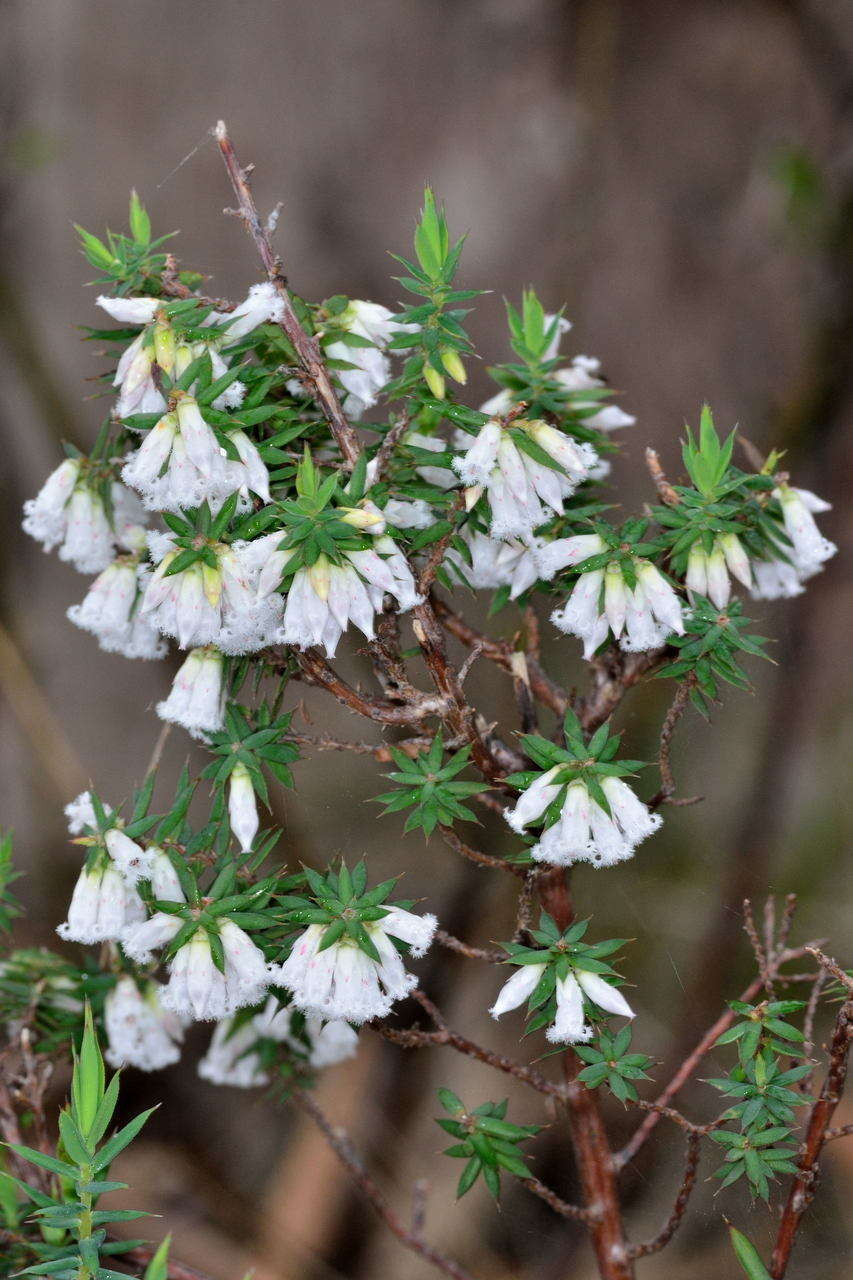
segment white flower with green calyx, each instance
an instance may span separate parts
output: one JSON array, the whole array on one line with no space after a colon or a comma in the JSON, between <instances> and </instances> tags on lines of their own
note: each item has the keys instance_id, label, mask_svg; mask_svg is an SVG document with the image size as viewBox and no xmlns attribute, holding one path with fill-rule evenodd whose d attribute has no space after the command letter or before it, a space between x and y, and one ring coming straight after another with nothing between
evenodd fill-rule
<instances>
[{"instance_id":1,"label":"white flower with green calyx","mask_svg":"<svg viewBox=\"0 0 853 1280\"><path fill-rule=\"evenodd\" d=\"M454 575L463 584L478 590L486 589L503 590L511 601L524 593L542 577L538 551L540 540L529 536L527 540L497 540L468 523L459 537L467 550L467 555L455 547L448 549L446 559L453 567Z\"/></svg>"},{"instance_id":2,"label":"white flower with green calyx","mask_svg":"<svg viewBox=\"0 0 853 1280\"><path fill-rule=\"evenodd\" d=\"M132 859L144 858L143 851L123 828L123 824L94 792L84 792L68 807L69 831L85 833L76 835L72 842L87 849L86 859L73 891L66 920L56 930L62 938L89 944L119 940L126 929L145 919L145 906L136 888L138 873L127 874ZM141 829L138 821L128 824L128 831L135 834Z\"/></svg>"},{"instance_id":3,"label":"white flower with green calyx","mask_svg":"<svg viewBox=\"0 0 853 1280\"><path fill-rule=\"evenodd\" d=\"M533 734L521 737L522 750L543 772L527 771L508 776L507 781L522 791L514 807L503 812L509 825L521 835L529 825L545 828L529 852L534 861L563 866L586 861L597 867L610 866L633 856L636 846L660 827L662 819L643 804L623 779L636 773L644 764L635 760L615 761L621 735L611 735L607 723L599 727L588 743L577 717L569 710L564 718L565 748Z\"/></svg>"},{"instance_id":4,"label":"white flower with green calyx","mask_svg":"<svg viewBox=\"0 0 853 1280\"><path fill-rule=\"evenodd\" d=\"M340 489L337 474L322 480L308 453L297 472L297 497L275 507L284 531L266 535L247 544L241 554L250 572L255 574L257 599L280 609L281 622L275 641L303 648L322 646L331 657L351 622L369 639L373 639L375 615L382 610L386 594L393 596L401 613L419 602L415 582L404 555L386 530L386 518L376 505L362 495L367 463L362 457L344 493Z\"/></svg>"},{"instance_id":5,"label":"white flower with green calyx","mask_svg":"<svg viewBox=\"0 0 853 1280\"><path fill-rule=\"evenodd\" d=\"M803 593L803 583L822 570L824 563L837 553L837 547L821 534L814 519L815 515L831 510L831 505L810 491L784 484L773 489L771 496L778 504L778 513L771 507L769 513L777 518L776 555L752 563L754 577L753 598L770 599L790 597Z\"/></svg>"},{"instance_id":6,"label":"white flower with green calyx","mask_svg":"<svg viewBox=\"0 0 853 1280\"><path fill-rule=\"evenodd\" d=\"M170 942L169 979L162 996L163 1007L181 1016L200 1021L220 1020L234 1013L237 1009L258 1003L271 981L264 954L241 927L224 917L212 928L191 922ZM190 932L186 939L181 938L184 932Z\"/></svg>"},{"instance_id":7,"label":"white flower with green calyx","mask_svg":"<svg viewBox=\"0 0 853 1280\"><path fill-rule=\"evenodd\" d=\"M156 659L164 657L167 650L165 643L140 612L141 596L151 572L148 567L140 564L137 555L117 558L95 579L82 602L69 608L66 615L75 625L95 635L102 650L121 654L129 658Z\"/></svg>"},{"instance_id":8,"label":"white flower with green calyx","mask_svg":"<svg viewBox=\"0 0 853 1280\"><path fill-rule=\"evenodd\" d=\"M282 1005L276 996L270 995L261 1011L244 1010L217 1025L207 1052L198 1065L199 1076L216 1084L243 1088L262 1087L270 1082L272 1069L281 1061L283 1045L298 1061L319 1069L351 1058L357 1050L358 1035L345 1021L326 1022L315 1016L306 1016L293 1008Z\"/></svg>"},{"instance_id":9,"label":"white flower with green calyx","mask_svg":"<svg viewBox=\"0 0 853 1280\"><path fill-rule=\"evenodd\" d=\"M191 394L176 387L170 393L168 410L146 434L140 447L128 457L121 472L125 483L139 491L147 508L151 510L176 512L200 506L204 501L217 508L239 485L228 471L222 445L215 431L205 420L199 403Z\"/></svg>"},{"instance_id":10,"label":"white flower with green calyx","mask_svg":"<svg viewBox=\"0 0 853 1280\"><path fill-rule=\"evenodd\" d=\"M146 979L139 985L129 974L122 974L107 994L104 1005L104 1025L107 1037L106 1061L117 1069L130 1065L145 1071L160 1070L180 1060L183 1025L179 1018L162 1007L159 984Z\"/></svg>"},{"instance_id":11,"label":"white flower with green calyx","mask_svg":"<svg viewBox=\"0 0 853 1280\"><path fill-rule=\"evenodd\" d=\"M170 377L174 370L174 335L168 320L166 300L149 296L131 297L109 297L101 295L95 301L111 318L124 325L143 326L143 331L126 347L119 360L113 382L118 391L116 406L116 417L125 418L138 414L163 412L165 400L156 382L154 370L158 367Z\"/></svg>"},{"instance_id":12,"label":"white flower with green calyx","mask_svg":"<svg viewBox=\"0 0 853 1280\"><path fill-rule=\"evenodd\" d=\"M578 442L541 420L529 420L517 417L506 422L497 418L485 421L468 451L453 459L453 468L472 492L471 497L485 492L490 507L490 533L496 539L526 538L555 515L562 515L565 500L590 473L598 458L590 445Z\"/></svg>"},{"instance_id":13,"label":"white flower with green calyx","mask_svg":"<svg viewBox=\"0 0 853 1280\"><path fill-rule=\"evenodd\" d=\"M374 405L391 376L391 364L386 352L389 343L396 335L414 330L415 326L401 324L386 306L368 301L339 299L343 309L332 311L323 340L324 352L336 377L344 389L343 410L350 418L359 419Z\"/></svg>"},{"instance_id":14,"label":"white flower with green calyx","mask_svg":"<svg viewBox=\"0 0 853 1280\"><path fill-rule=\"evenodd\" d=\"M583 1043L592 1039L593 1027L586 1021L587 1017L600 1019L602 1012L633 1019L633 1011L618 987L619 975L603 958L612 954L624 945L624 939L611 939L595 944L583 943L589 920L576 922L561 934L551 917L543 912L538 929L529 931L537 947L527 947L514 943L506 944L507 962L519 967L504 985L490 1011L495 1018L528 1002L528 1033L547 1027L546 1038L553 1043Z\"/></svg>"},{"instance_id":15,"label":"white flower with green calyx","mask_svg":"<svg viewBox=\"0 0 853 1280\"><path fill-rule=\"evenodd\" d=\"M342 1020L356 1025L387 1015L394 1003L406 997L416 984L416 977L406 971L398 944L405 944L411 956L422 956L430 945L437 925L434 915L417 916L406 905L385 903L396 883L391 879L367 891L366 870L362 862L350 872L345 865L323 876L305 867L311 897L289 896L280 901L295 923L308 922L308 927L295 938L285 963L272 967L272 982L291 991L295 1008L330 1021Z\"/></svg>"},{"instance_id":16,"label":"white flower with green calyx","mask_svg":"<svg viewBox=\"0 0 853 1280\"><path fill-rule=\"evenodd\" d=\"M175 675L169 696L157 705L157 715L165 721L181 725L194 737L220 730L223 725L224 697L224 661L222 653L213 646L192 649Z\"/></svg>"},{"instance_id":17,"label":"white flower with green calyx","mask_svg":"<svg viewBox=\"0 0 853 1280\"><path fill-rule=\"evenodd\" d=\"M577 431L581 439L595 439L595 433L605 433L635 424L636 419L615 405L601 403L613 394L600 376L600 360L582 355L574 357L568 365L560 364L559 347L562 336L572 328L571 322L560 314L546 314L533 290L526 290L523 295L521 312L507 304L511 342L521 364L501 365L490 372L504 388L480 406L482 412L494 416L504 416L519 402L528 403L532 417L548 413Z\"/></svg>"},{"instance_id":18,"label":"white flower with green calyx","mask_svg":"<svg viewBox=\"0 0 853 1280\"><path fill-rule=\"evenodd\" d=\"M251 653L269 643L277 621L273 603L258 599L252 587L241 554L242 543L232 545L223 540L237 505L237 495L233 493L214 518L204 503L195 514L194 521L168 513L164 516L172 531L171 535L154 535L149 541L152 557L159 562L147 585L139 610L159 632L176 638L181 648L197 648L212 645L229 654Z\"/></svg>"},{"instance_id":19,"label":"white flower with green calyx","mask_svg":"<svg viewBox=\"0 0 853 1280\"><path fill-rule=\"evenodd\" d=\"M67 459L50 475L37 496L24 504L23 529L49 552L58 546L60 559L70 563L81 573L99 573L108 567L118 548L136 553L144 546L144 510L135 495L114 480L111 466L97 459L77 455Z\"/></svg>"},{"instance_id":20,"label":"white flower with green calyx","mask_svg":"<svg viewBox=\"0 0 853 1280\"><path fill-rule=\"evenodd\" d=\"M267 769L282 786L292 788L294 784L289 765L299 759L299 749L292 743L285 740L291 725L292 712L273 720L267 703L253 712L235 703L228 703L224 710L221 730L206 735L206 745L214 758L201 774L202 778L211 780L217 787L228 786L228 810L231 829L243 853L250 852L259 828L256 794L268 806L269 794L263 770Z\"/></svg>"},{"instance_id":21,"label":"white flower with green calyx","mask_svg":"<svg viewBox=\"0 0 853 1280\"><path fill-rule=\"evenodd\" d=\"M541 577L547 581L563 568L577 568L578 577L567 602L552 613L552 621L562 631L582 639L585 659L590 660L611 634L624 651L637 652L659 648L671 634L684 634L683 607L673 587L648 557L658 552L657 543L643 540L649 523L645 520L630 520L620 530L597 522L594 533L577 535L544 543L536 552Z\"/></svg>"}]
</instances>

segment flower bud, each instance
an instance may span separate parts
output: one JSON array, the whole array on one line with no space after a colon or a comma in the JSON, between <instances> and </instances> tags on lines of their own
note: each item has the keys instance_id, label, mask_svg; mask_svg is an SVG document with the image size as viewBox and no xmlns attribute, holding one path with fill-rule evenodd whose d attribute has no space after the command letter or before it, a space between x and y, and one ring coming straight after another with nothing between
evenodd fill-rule
<instances>
[{"instance_id":1,"label":"flower bud","mask_svg":"<svg viewBox=\"0 0 853 1280\"><path fill-rule=\"evenodd\" d=\"M386 522L382 513L371 501L367 500L358 507L348 507L339 509L342 513L339 517L342 522L350 525L357 529L379 536L385 532Z\"/></svg>"},{"instance_id":2,"label":"flower bud","mask_svg":"<svg viewBox=\"0 0 853 1280\"><path fill-rule=\"evenodd\" d=\"M171 376L175 373L176 350L175 336L170 324L158 320L154 329L154 349L156 362L163 371Z\"/></svg>"},{"instance_id":3,"label":"flower bud","mask_svg":"<svg viewBox=\"0 0 853 1280\"><path fill-rule=\"evenodd\" d=\"M441 362L448 375L460 384L465 385L467 381L467 373L458 352L453 349L446 349L441 352Z\"/></svg>"},{"instance_id":4,"label":"flower bud","mask_svg":"<svg viewBox=\"0 0 853 1280\"><path fill-rule=\"evenodd\" d=\"M308 576L312 587L316 595L323 601L327 600L329 595L331 578L329 561L325 555L321 554L315 563L308 570Z\"/></svg>"},{"instance_id":5,"label":"flower bud","mask_svg":"<svg viewBox=\"0 0 853 1280\"><path fill-rule=\"evenodd\" d=\"M240 843L242 852L246 853L250 850L258 830L259 822L254 790L248 768L241 762L237 762L230 776L229 799L229 819L232 831Z\"/></svg>"},{"instance_id":6,"label":"flower bud","mask_svg":"<svg viewBox=\"0 0 853 1280\"><path fill-rule=\"evenodd\" d=\"M426 382L430 391L435 398L441 400L445 398L446 390L444 376L432 366L429 362L425 362L422 370L424 379Z\"/></svg>"}]
</instances>

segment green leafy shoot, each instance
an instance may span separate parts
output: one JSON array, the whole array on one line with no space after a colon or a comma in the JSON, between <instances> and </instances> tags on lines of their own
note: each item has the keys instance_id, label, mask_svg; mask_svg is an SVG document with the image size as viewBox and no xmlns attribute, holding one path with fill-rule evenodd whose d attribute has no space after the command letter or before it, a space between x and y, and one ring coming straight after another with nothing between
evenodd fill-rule
<instances>
[{"instance_id":1,"label":"green leafy shoot","mask_svg":"<svg viewBox=\"0 0 853 1280\"><path fill-rule=\"evenodd\" d=\"M636 1101L639 1095L632 1081L650 1078L647 1070L651 1065L651 1059L643 1054L629 1052L632 1038L631 1028L627 1026L614 1036L601 1029L595 1044L578 1044L574 1046L575 1052L586 1065L576 1076L590 1089L605 1085L621 1102Z\"/></svg>"},{"instance_id":2,"label":"green leafy shoot","mask_svg":"<svg viewBox=\"0 0 853 1280\"><path fill-rule=\"evenodd\" d=\"M443 1155L467 1160L457 1186L457 1198L464 1196L481 1176L493 1198L499 1200L501 1172L505 1172L524 1181L533 1177L519 1150L520 1144L540 1132L540 1126L531 1125L519 1126L506 1121L507 1101L483 1103L469 1112L457 1095L447 1088L439 1088L438 1098L450 1118L438 1118L435 1122L457 1142L444 1150Z\"/></svg>"},{"instance_id":3,"label":"green leafy shoot","mask_svg":"<svg viewBox=\"0 0 853 1280\"><path fill-rule=\"evenodd\" d=\"M464 747L442 764L444 753L443 733L439 730L428 750L411 757L392 747L391 754L399 770L385 776L396 784L396 789L374 798L386 806L383 815L411 807L414 811L407 816L404 831L408 832L420 828L428 838L437 825L451 826L456 820L477 821L476 815L461 801L489 789L480 783L455 779L469 765L470 747Z\"/></svg>"},{"instance_id":4,"label":"green leafy shoot","mask_svg":"<svg viewBox=\"0 0 853 1280\"><path fill-rule=\"evenodd\" d=\"M744 654L773 661L765 651L768 641L762 637L749 634L750 619L744 616L742 602L732 599L722 611L704 597L694 594L692 606L685 614L685 634L669 636L668 643L679 652L674 661L664 666L657 674L657 678L683 679L689 675L696 678L690 698L703 715L708 716L712 704L719 701L721 684L726 683L745 691L751 689L751 683L739 664L738 656Z\"/></svg>"},{"instance_id":5,"label":"green leafy shoot","mask_svg":"<svg viewBox=\"0 0 853 1280\"><path fill-rule=\"evenodd\" d=\"M263 770L267 769L280 784L291 789L294 784L289 766L299 759L300 753L296 745L284 740L290 728L292 713L274 719L269 705L265 703L254 711L235 703L227 703L224 713L224 727L222 731L208 734L209 750L215 758L202 772L202 778L211 780L217 788L223 787L239 763L248 771L254 790L265 804L269 805L269 793Z\"/></svg>"},{"instance_id":6,"label":"green leafy shoot","mask_svg":"<svg viewBox=\"0 0 853 1280\"><path fill-rule=\"evenodd\" d=\"M737 1259L748 1280L772 1280L770 1275L757 1251L748 1238L735 1228L730 1226L729 1231L730 1243Z\"/></svg>"},{"instance_id":7,"label":"green leafy shoot","mask_svg":"<svg viewBox=\"0 0 853 1280\"><path fill-rule=\"evenodd\" d=\"M107 231L103 240L79 226L74 226L79 236L82 251L88 262L101 273L96 283L117 294L132 294L155 295L160 293L160 276L166 263L166 255L159 249L175 232L152 240L150 218L134 190L130 195L129 214L130 236ZM195 282L196 277L189 273Z\"/></svg>"},{"instance_id":8,"label":"green leafy shoot","mask_svg":"<svg viewBox=\"0 0 853 1280\"><path fill-rule=\"evenodd\" d=\"M379 962L381 958L367 927L385 918L391 905L387 900L395 887L396 878L387 880L371 889L367 888L367 871L363 860L350 870L342 859L338 870L330 869L322 874L306 866L303 870L309 893L302 895L289 892L278 897L282 921L289 930L308 925L320 925L324 927L320 951L343 940L352 942L374 961ZM401 901L392 905L408 908L412 902Z\"/></svg>"}]
</instances>

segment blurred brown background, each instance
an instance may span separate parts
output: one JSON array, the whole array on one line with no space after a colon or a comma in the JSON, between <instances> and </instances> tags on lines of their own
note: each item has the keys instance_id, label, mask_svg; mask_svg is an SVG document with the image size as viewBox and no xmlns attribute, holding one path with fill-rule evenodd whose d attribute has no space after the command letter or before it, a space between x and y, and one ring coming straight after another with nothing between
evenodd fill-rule
<instances>
[{"instance_id":1,"label":"blurred brown background","mask_svg":"<svg viewBox=\"0 0 853 1280\"><path fill-rule=\"evenodd\" d=\"M492 287L470 325L486 361L507 357L501 295L516 299L529 282L576 321L564 349L599 355L624 407L638 416L614 472L630 502L648 497L641 452L652 442L675 474L678 433L707 397L724 429L737 421L760 447L785 446L797 481L836 503L824 527L840 545L849 542L853 216L853 16L845 0L561 0L245 0L239 5L210 0L4 0L1 311L3 460L0 482L0 744L2 825L15 827L29 914L20 936L51 944L78 861L65 839L60 807L93 777L104 796L119 799L142 774L159 724L150 709L168 687L169 664L151 667L104 655L63 617L85 581L19 534L19 507L56 463L59 437L91 442L101 413L84 384L101 366L74 326L97 321L71 225L124 228L129 188L138 188L160 232L180 227L179 255L212 275L214 292L239 296L256 277L256 261L238 224L220 215L231 194L206 130L223 115L243 161L254 160L260 207L284 201L277 241L296 289L312 298L340 291L393 304L399 297L385 249L406 252L425 179L448 203L452 230L472 230L463 261L465 284ZM821 935L850 964L849 808L851 561L848 549L795 603L753 607L779 666L754 670L758 696L731 693L709 727L692 711L679 731L675 766L682 794L703 793L702 807L667 811L664 830L625 870L577 874L582 910L595 909L599 931L636 938L627 965L636 985L637 1045L664 1060L695 1040L748 975L749 959L736 908L745 894L800 893L799 939ZM261 1096L214 1089L194 1077L205 1034L193 1035L184 1062L157 1081L127 1073L127 1103L166 1099L125 1169L138 1203L162 1213L182 1259L229 1280L254 1263L262 1280L422 1280L430 1272L378 1228L311 1130ZM435 1239L489 1280L585 1280L592 1263L570 1224L555 1227L522 1192L510 1190L499 1214L479 1188L454 1212L455 1162L440 1159L434 1087L449 1083L471 1103L504 1096L505 1082L465 1059L405 1055L365 1033L358 1063L328 1073L319 1092L329 1112L356 1133L392 1201L405 1209L415 1177L433 1183L428 1222ZM281 811L293 860L366 853L377 878L404 868L407 892L425 894L448 928L475 942L507 936L512 905L496 886L364 803L382 787L372 761L322 755L297 767L299 790ZM810 1213L793 1272L804 1280L840 1280L850 1274L845 1208L853 1185L853 1154L838 1142L825 1154L823 1195ZM640 1264L648 1277L735 1275L721 1216L747 1224L743 1198L700 1184L690 1219L667 1254ZM487 1026L496 980L484 967L440 956L421 963L424 983L454 1021L509 1049L521 1022ZM627 1176L629 1229L640 1239L665 1219L680 1175L681 1136L663 1127ZM667 691L655 684L637 693L621 717L633 754L652 758ZM565 1136L557 1125L538 1140L538 1172L570 1199L576 1195ZM492 672L476 668L470 687L501 715L508 692ZM547 641L555 670L569 683L582 675L573 643ZM365 729L311 700L317 724L362 737ZM699 1083L684 1099L691 1114L711 1116L716 1096ZM747 1227L765 1245L774 1219L759 1209ZM530 1098L511 1095L515 1119L537 1119ZM189 740L173 733L166 759L177 768ZM609 1107L615 1131L626 1134L636 1118ZM721 1049L702 1074L715 1075L729 1060ZM504 843L505 832L488 824L481 838Z\"/></svg>"}]
</instances>

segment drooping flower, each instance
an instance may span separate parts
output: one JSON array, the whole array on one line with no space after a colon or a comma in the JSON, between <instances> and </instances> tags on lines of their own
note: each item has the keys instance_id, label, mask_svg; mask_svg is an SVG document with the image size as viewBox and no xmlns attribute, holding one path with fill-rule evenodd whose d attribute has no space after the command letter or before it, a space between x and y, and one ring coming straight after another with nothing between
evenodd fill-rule
<instances>
[{"instance_id":1,"label":"drooping flower","mask_svg":"<svg viewBox=\"0 0 853 1280\"><path fill-rule=\"evenodd\" d=\"M341 563L333 563L324 553L310 566L298 569L287 585L280 628L276 636L276 641L304 648L321 645L331 658L341 638L351 622L369 639L373 639L375 614L381 611L386 592L394 598L402 613L419 602L416 586L407 562L391 537L384 535L376 538L374 547L341 552ZM281 534L272 534L247 545L246 553L259 568L256 591L260 600L279 599L277 592L283 573L294 552L280 549Z\"/></svg>"},{"instance_id":2,"label":"drooping flower","mask_svg":"<svg viewBox=\"0 0 853 1280\"><path fill-rule=\"evenodd\" d=\"M223 655L213 647L192 649L176 674L168 698L157 705L157 713L163 720L183 726L193 737L208 732L218 732L223 726L224 695L223 680Z\"/></svg>"},{"instance_id":3,"label":"drooping flower","mask_svg":"<svg viewBox=\"0 0 853 1280\"><path fill-rule=\"evenodd\" d=\"M275 984L288 988L298 1009L331 1021L340 1020L357 1024L387 1015L395 1001L402 999L417 985L415 976L406 972L401 956L394 943L394 937L409 944L413 957L423 955L430 944L436 928L435 916L420 916L393 906L382 919L364 926L374 952L371 956L353 940L345 936L321 950L325 929L323 925L309 925L282 966L273 970Z\"/></svg>"},{"instance_id":4,"label":"drooping flower","mask_svg":"<svg viewBox=\"0 0 853 1280\"><path fill-rule=\"evenodd\" d=\"M125 482L140 492L147 509L179 513L184 509L200 506L205 500L213 507L219 506L230 493L240 486L240 477L229 472L223 450L214 432L204 419L195 398L187 393L175 391L176 403L147 433L141 445L125 462L122 473Z\"/></svg>"},{"instance_id":5,"label":"drooping flower","mask_svg":"<svg viewBox=\"0 0 853 1280\"><path fill-rule=\"evenodd\" d=\"M45 550L50 551L64 539L67 525L67 505L77 484L81 467L81 458L73 457L64 460L50 475L36 497L25 502L23 528L32 537L43 544Z\"/></svg>"},{"instance_id":6,"label":"drooping flower","mask_svg":"<svg viewBox=\"0 0 853 1280\"><path fill-rule=\"evenodd\" d=\"M294 1010L281 1006L276 997L270 996L262 1010L247 1021L229 1019L217 1025L207 1052L199 1064L199 1075L213 1083L243 1088L260 1087L269 1083L269 1073L264 1069L262 1053L264 1040L285 1044L315 1068L329 1066L353 1057L357 1046L357 1033L345 1022L322 1022L320 1018L297 1015L302 1021L301 1034L294 1026Z\"/></svg>"},{"instance_id":7,"label":"drooping flower","mask_svg":"<svg viewBox=\"0 0 853 1280\"><path fill-rule=\"evenodd\" d=\"M634 1012L617 987L602 977L579 966L570 966L565 976L558 976L555 983L556 1009L554 1022L546 1032L547 1040L556 1043L581 1043L590 1040L594 1030L584 1021L584 998L606 1012L633 1019ZM503 1014L521 1006L533 994L546 968L545 962L521 965L502 987L490 1012L497 1019Z\"/></svg>"},{"instance_id":8,"label":"drooping flower","mask_svg":"<svg viewBox=\"0 0 853 1280\"><path fill-rule=\"evenodd\" d=\"M578 636L584 643L584 657L589 660L611 632L624 651L644 651L660 647L671 633L684 634L682 607L673 588L651 562L641 557L632 557L630 563L634 579L633 587L626 582L621 560L613 560L604 567L581 573L566 603L551 614L552 621L561 631ZM548 579L562 566L581 564L608 551L604 539L594 535L579 535L547 544L538 553L541 576Z\"/></svg>"},{"instance_id":9,"label":"drooping flower","mask_svg":"<svg viewBox=\"0 0 853 1280\"><path fill-rule=\"evenodd\" d=\"M510 599L515 599L533 585L541 577L536 540L521 540L499 541L477 530L466 528L461 535L469 550L471 558L470 564L457 550L449 549L446 558L458 570L461 580L476 589L495 589L505 586L510 586Z\"/></svg>"},{"instance_id":10,"label":"drooping flower","mask_svg":"<svg viewBox=\"0 0 853 1280\"><path fill-rule=\"evenodd\" d=\"M212 312L209 322L226 326L224 342L229 345L245 337L263 323L278 322L282 319L284 312L283 300L274 285L267 280L251 286L247 298L230 312Z\"/></svg>"},{"instance_id":11,"label":"drooping flower","mask_svg":"<svg viewBox=\"0 0 853 1280\"><path fill-rule=\"evenodd\" d=\"M369 301L353 299L337 319L347 333L372 344L368 346L352 345L342 338L336 339L325 346L325 355L332 360L343 362L354 367L334 369L335 374L345 391L343 409L351 418L358 419L375 404L379 395L391 377L391 364L386 352L387 345L396 333L412 330L413 326L398 323L389 308Z\"/></svg>"},{"instance_id":12,"label":"drooping flower","mask_svg":"<svg viewBox=\"0 0 853 1280\"><path fill-rule=\"evenodd\" d=\"M756 583L753 595L757 598L771 599L799 594L802 589L800 584L820 572L824 563L837 553L837 547L820 533L813 515L830 510L832 506L810 491L784 484L773 490L772 496L777 499L781 509L782 523L788 542L782 545L785 558L753 562Z\"/></svg>"},{"instance_id":13,"label":"drooping flower","mask_svg":"<svg viewBox=\"0 0 853 1280\"><path fill-rule=\"evenodd\" d=\"M114 561L95 579L83 601L67 609L67 616L77 626L97 636L100 648L107 652L116 652L130 658L159 659L166 654L166 646L157 633L140 613L138 607L140 595L148 576L148 570L139 564L135 557L123 557Z\"/></svg>"},{"instance_id":14,"label":"drooping flower","mask_svg":"<svg viewBox=\"0 0 853 1280\"><path fill-rule=\"evenodd\" d=\"M724 608L731 596L730 573L746 587L752 587L752 576L749 558L738 536L732 532L717 536L709 553L700 542L694 543L689 552L685 582L688 590L707 597L718 608Z\"/></svg>"},{"instance_id":15,"label":"drooping flower","mask_svg":"<svg viewBox=\"0 0 853 1280\"><path fill-rule=\"evenodd\" d=\"M157 846L150 846L144 853L136 845L136 852L129 849L123 872L134 885L139 878L148 879L154 900L161 903L184 903L186 899L176 871L167 854ZM171 942L185 923L180 916L157 910L151 917L128 925L122 932L120 939L123 949L130 958L141 964L149 963L155 951Z\"/></svg>"},{"instance_id":16,"label":"drooping flower","mask_svg":"<svg viewBox=\"0 0 853 1280\"><path fill-rule=\"evenodd\" d=\"M113 382L119 393L116 405L116 416L123 418L137 414L161 412L165 407L165 400L155 380L155 369L158 365L171 375L174 370L174 336L162 310L163 300L152 297L125 298L99 296L95 302L119 323L146 326L140 334L127 346L119 360ZM161 313L153 329L149 328L157 315Z\"/></svg>"},{"instance_id":17,"label":"drooping flower","mask_svg":"<svg viewBox=\"0 0 853 1280\"><path fill-rule=\"evenodd\" d=\"M169 963L170 978L162 997L163 1006L182 1016L189 1016L197 1020L218 1020L233 1014L237 1009L250 1006L258 1002L271 981L263 953L240 927L226 919L220 924L219 935L224 955L224 974L215 964L207 931L199 928L177 951Z\"/></svg>"},{"instance_id":18,"label":"drooping flower","mask_svg":"<svg viewBox=\"0 0 853 1280\"><path fill-rule=\"evenodd\" d=\"M65 806L64 811L67 821L67 828L70 835L75 836L82 834L86 829L96 829L97 821L90 791L86 790L78 795L75 799ZM109 816L113 811L105 805L105 812Z\"/></svg>"},{"instance_id":19,"label":"drooping flower","mask_svg":"<svg viewBox=\"0 0 853 1280\"><path fill-rule=\"evenodd\" d=\"M590 794L585 782L575 780L568 785L559 820L544 831L538 842L531 850L531 856L538 861L567 866L579 861L586 861L597 867L609 866L632 857L637 846L661 826L661 816L651 812L621 778L605 777L600 783L610 809L609 814Z\"/></svg>"},{"instance_id":20,"label":"drooping flower","mask_svg":"<svg viewBox=\"0 0 853 1280\"><path fill-rule=\"evenodd\" d=\"M159 1070L178 1061L183 1033L181 1020L161 1006L159 984L147 980L141 990L132 977L126 974L119 977L116 984L107 994L104 1007L104 1023L108 1042L104 1058L117 1069L130 1065L145 1071Z\"/></svg>"},{"instance_id":21,"label":"drooping flower","mask_svg":"<svg viewBox=\"0 0 853 1280\"><path fill-rule=\"evenodd\" d=\"M228 807L231 830L236 837L243 853L250 851L259 827L259 820L255 793L250 774L245 764L238 761L230 774Z\"/></svg>"},{"instance_id":22,"label":"drooping flower","mask_svg":"<svg viewBox=\"0 0 853 1280\"><path fill-rule=\"evenodd\" d=\"M152 554L160 563L146 586L140 610L159 632L177 638L180 648L197 648L213 644L226 653L252 652L270 642L275 620L275 608L258 598L249 585L237 543L233 548L221 543L209 544L217 562L216 569L200 558L178 573L166 573L178 554L168 539L150 539Z\"/></svg>"},{"instance_id":23,"label":"drooping flower","mask_svg":"<svg viewBox=\"0 0 853 1280\"><path fill-rule=\"evenodd\" d=\"M92 483L80 457L67 459L50 475L38 495L24 504L23 529L48 551L59 545L59 557L84 573L100 573L112 561L117 546L136 553L144 543L144 512L136 497L123 486L114 482L109 485L109 497L112 514L108 516L102 488Z\"/></svg>"},{"instance_id":24,"label":"drooping flower","mask_svg":"<svg viewBox=\"0 0 853 1280\"><path fill-rule=\"evenodd\" d=\"M564 501L589 474L597 459L595 452L588 444L580 444L544 422L516 419L506 430L499 420L491 420L485 424L466 453L453 459L453 467L467 486L485 490L491 513L491 533L494 538L525 538L553 515L562 513ZM522 447L525 439L553 460L554 466L548 466L533 457Z\"/></svg>"},{"instance_id":25,"label":"drooping flower","mask_svg":"<svg viewBox=\"0 0 853 1280\"><path fill-rule=\"evenodd\" d=\"M128 884L118 869L105 854L98 854L81 871L74 889L66 920L57 927L57 932L65 941L75 941L87 944L118 940L126 928L143 919L146 913L143 902L134 888Z\"/></svg>"}]
</instances>

